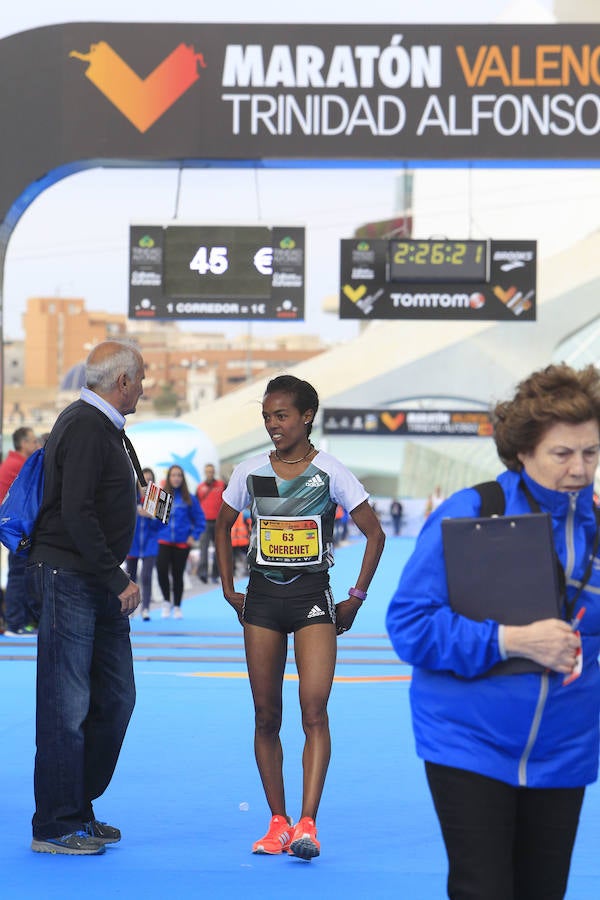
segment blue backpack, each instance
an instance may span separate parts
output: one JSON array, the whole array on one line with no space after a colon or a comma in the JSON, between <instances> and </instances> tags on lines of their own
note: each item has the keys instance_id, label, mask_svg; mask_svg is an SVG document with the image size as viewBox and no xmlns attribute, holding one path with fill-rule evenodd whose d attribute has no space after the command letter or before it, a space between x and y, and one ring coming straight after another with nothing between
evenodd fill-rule
<instances>
[{"instance_id":1,"label":"blue backpack","mask_svg":"<svg viewBox=\"0 0 600 900\"><path fill-rule=\"evenodd\" d=\"M31 548L33 534L42 501L44 478L44 447L35 451L25 462L0 505L0 540L10 551L25 557Z\"/></svg>"}]
</instances>

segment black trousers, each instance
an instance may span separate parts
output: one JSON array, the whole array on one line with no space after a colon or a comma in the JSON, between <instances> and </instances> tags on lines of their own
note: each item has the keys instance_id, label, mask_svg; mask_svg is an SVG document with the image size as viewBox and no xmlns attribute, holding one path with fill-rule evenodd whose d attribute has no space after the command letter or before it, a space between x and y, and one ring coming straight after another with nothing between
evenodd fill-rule
<instances>
[{"instance_id":1,"label":"black trousers","mask_svg":"<svg viewBox=\"0 0 600 900\"><path fill-rule=\"evenodd\" d=\"M448 896L451 900L562 900L566 892L571 857L584 795L584 788L520 788L468 771L425 762L426 774L441 828L449 863Z\"/></svg>"},{"instance_id":2,"label":"black trousers","mask_svg":"<svg viewBox=\"0 0 600 900\"><path fill-rule=\"evenodd\" d=\"M179 547L175 545L159 543L156 565L157 575L162 595L165 603L169 603L171 594L171 581L172 586L173 605L178 608L181 604L184 585L184 573L187 560L190 551L189 547ZM171 575L171 580L169 578L169 571Z\"/></svg>"}]
</instances>

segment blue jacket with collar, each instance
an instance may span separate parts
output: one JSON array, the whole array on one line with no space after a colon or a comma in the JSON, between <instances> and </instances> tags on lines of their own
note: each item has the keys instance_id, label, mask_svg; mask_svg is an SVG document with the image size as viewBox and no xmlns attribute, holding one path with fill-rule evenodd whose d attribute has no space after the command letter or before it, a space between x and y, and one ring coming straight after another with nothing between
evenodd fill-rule
<instances>
[{"instance_id":1,"label":"blue jacket with collar","mask_svg":"<svg viewBox=\"0 0 600 900\"><path fill-rule=\"evenodd\" d=\"M417 752L424 760L473 771L515 785L534 787L578 787L596 780L598 769L600 695L600 559L594 559L591 576L574 609L587 608L579 627L583 650L583 675L564 687L562 673L485 675L501 658L498 642L498 624L490 619L480 623L453 612L449 605L440 521L445 517L478 516L481 504L479 493L470 487L455 493L430 515L421 533L387 611L386 625L397 655L414 666L410 695ZM551 514L555 547L565 572L568 597L575 595L587 565L596 529L592 487L571 494L545 489L523 473L505 472L498 478L506 497L506 515L532 512L520 484L523 477L541 510Z\"/></svg>"},{"instance_id":2,"label":"blue jacket with collar","mask_svg":"<svg viewBox=\"0 0 600 900\"><path fill-rule=\"evenodd\" d=\"M161 523L161 527L158 533L158 540L165 543L180 544L186 543L190 534L196 541L205 529L206 525L205 517L198 499L193 495L189 496L191 501L188 505L183 499L180 488L174 490L172 507L169 521L166 525Z\"/></svg>"}]
</instances>

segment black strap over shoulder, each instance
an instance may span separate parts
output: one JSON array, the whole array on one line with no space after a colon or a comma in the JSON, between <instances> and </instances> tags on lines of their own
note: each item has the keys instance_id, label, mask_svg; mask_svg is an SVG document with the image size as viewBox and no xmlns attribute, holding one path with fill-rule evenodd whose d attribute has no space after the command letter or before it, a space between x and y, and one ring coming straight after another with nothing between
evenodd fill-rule
<instances>
[{"instance_id":1,"label":"black strap over shoulder","mask_svg":"<svg viewBox=\"0 0 600 900\"><path fill-rule=\"evenodd\" d=\"M140 463L132 443L123 429L120 433L127 453L131 461L137 476L139 482L142 487L146 487L147 485Z\"/></svg>"},{"instance_id":2,"label":"black strap over shoulder","mask_svg":"<svg viewBox=\"0 0 600 900\"><path fill-rule=\"evenodd\" d=\"M486 481L473 486L478 492L481 498L481 504L480 517L500 516L504 515L506 502L504 492L500 484L496 481Z\"/></svg>"}]
</instances>

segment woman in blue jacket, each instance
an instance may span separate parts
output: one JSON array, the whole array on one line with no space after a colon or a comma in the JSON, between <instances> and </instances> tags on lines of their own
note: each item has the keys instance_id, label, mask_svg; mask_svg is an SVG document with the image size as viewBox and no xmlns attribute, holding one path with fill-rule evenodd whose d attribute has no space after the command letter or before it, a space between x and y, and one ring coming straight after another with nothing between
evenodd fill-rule
<instances>
[{"instance_id":1,"label":"woman in blue jacket","mask_svg":"<svg viewBox=\"0 0 600 900\"><path fill-rule=\"evenodd\" d=\"M169 617L171 613L171 588L172 590L173 618L182 618L181 603L183 592L183 581L185 566L191 547L205 529L205 517L199 502L196 497L190 494L182 467L173 464L168 470L164 489L173 495L173 503L168 524L162 524L158 536L158 553L156 565L159 584L163 597L162 617Z\"/></svg>"},{"instance_id":2,"label":"woman in blue jacket","mask_svg":"<svg viewBox=\"0 0 600 900\"><path fill-rule=\"evenodd\" d=\"M145 511L142 506L146 489L139 487L136 527L131 547L125 561L127 573L132 581L137 581L138 565L141 559L141 571L142 619L146 621L150 620L150 609L152 597L152 578L158 551L158 533L163 524L159 520ZM153 470L145 467L142 471L147 484L156 480Z\"/></svg>"},{"instance_id":3,"label":"woman in blue jacket","mask_svg":"<svg viewBox=\"0 0 600 900\"><path fill-rule=\"evenodd\" d=\"M453 611L449 604L441 526L444 517L472 517L480 514L480 494L472 488L461 490L444 502L427 520L388 609L387 627L398 656L412 664L411 705L417 752L425 761L425 769L449 859L448 896L456 900L559 900L564 897L585 786L597 779L599 741L600 561L598 557L598 524L592 496L600 446L600 373L593 365L577 371L565 365L552 365L522 381L511 401L498 404L494 411L495 443L507 470L497 479L505 495L506 514L550 513L558 565L564 576L561 616L518 626L469 619ZM544 668L524 674L497 674L492 668L509 657L525 657ZM465 566L477 565L477 559L468 559Z\"/></svg>"}]
</instances>

